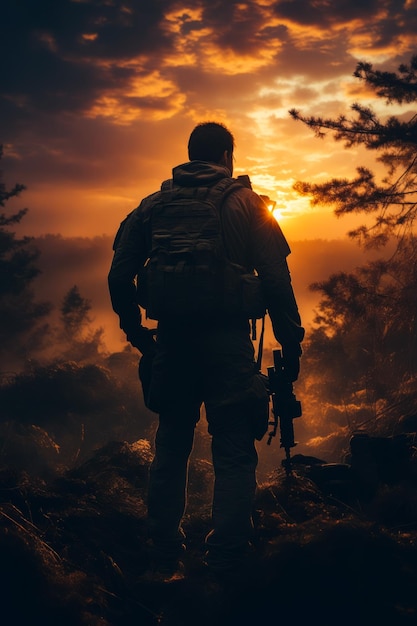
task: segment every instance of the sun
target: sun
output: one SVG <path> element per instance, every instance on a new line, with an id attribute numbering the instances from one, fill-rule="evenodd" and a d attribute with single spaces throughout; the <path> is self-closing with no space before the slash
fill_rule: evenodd
<path id="1" fill-rule="evenodd" d="M 276 203 L 273 199 L 272 201 L 269 196 L 260 194 L 260 196 L 266 205 L 269 211 L 272 212 L 276 205 Z"/>
<path id="2" fill-rule="evenodd" d="M 285 217 L 282 209 L 277 207 L 276 205 L 277 203 L 268 196 L 264 195 L 259 196 L 262 198 L 266 205 L 268 209 L 272 214 L 277 221 L 280 221 Z"/>
<path id="3" fill-rule="evenodd" d="M 282 209 L 278 208 L 273 208 L 269 210 L 272 212 L 272 213 L 275 219 L 279 222 L 285 218 L 285 216 Z"/>

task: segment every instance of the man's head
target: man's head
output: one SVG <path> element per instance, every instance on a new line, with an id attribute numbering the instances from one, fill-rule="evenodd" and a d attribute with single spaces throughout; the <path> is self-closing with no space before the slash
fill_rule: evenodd
<path id="1" fill-rule="evenodd" d="M 208 122 L 199 124 L 195 127 L 190 136 L 188 144 L 188 152 L 190 160 L 199 160 L 212 162 L 227 166 L 233 174 L 233 160 L 234 138 L 230 131 L 222 123 Z"/>

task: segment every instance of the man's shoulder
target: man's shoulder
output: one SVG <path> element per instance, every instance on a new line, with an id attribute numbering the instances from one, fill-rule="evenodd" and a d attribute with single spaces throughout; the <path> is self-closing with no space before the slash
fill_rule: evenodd
<path id="1" fill-rule="evenodd" d="M 142 199 L 139 205 L 136 210 L 138 211 L 140 210 L 144 210 L 148 207 L 155 203 L 159 198 L 161 194 L 161 190 L 159 188 L 158 190 L 150 194 Z"/>
<path id="2" fill-rule="evenodd" d="M 138 206 L 128 213 L 121 223 L 116 237 L 116 241 L 121 240 L 122 233 L 127 234 L 132 231 L 133 233 L 139 228 L 146 218 L 146 215 L 150 212 L 152 207 L 155 203 L 160 195 L 160 190 L 147 196 L 141 200 Z"/>
<path id="3" fill-rule="evenodd" d="M 127 217 L 130 221 L 135 221 L 142 220 L 158 200 L 161 194 L 160 189 L 150 194 L 142 199 L 137 207 L 131 211 Z"/>
<path id="4" fill-rule="evenodd" d="M 227 204 L 229 197 L 233 198 L 235 202 L 249 206 L 262 206 L 263 202 L 258 194 L 256 194 L 253 190 L 248 176 L 240 176 L 236 178 L 226 177 L 217 180 L 214 184 L 208 185 L 203 183 L 191 187 L 177 184 L 173 179 L 169 179 L 163 182 L 160 189 L 143 198 L 140 203 L 128 216 L 133 221 L 142 220 L 151 212 L 153 207 L 160 201 L 163 196 L 163 192 L 174 189 L 181 193 L 182 190 L 196 189 L 200 187 L 209 188 L 219 188 L 220 194 L 225 193 Z"/>
<path id="5" fill-rule="evenodd" d="M 263 208 L 263 202 L 260 196 L 255 192 L 253 190 L 251 185 L 245 184 L 244 180 L 242 181 L 238 179 L 232 179 L 234 184 L 231 184 L 230 192 L 226 198 L 226 204 L 233 208 L 240 208 L 243 210 L 251 211 Z"/>

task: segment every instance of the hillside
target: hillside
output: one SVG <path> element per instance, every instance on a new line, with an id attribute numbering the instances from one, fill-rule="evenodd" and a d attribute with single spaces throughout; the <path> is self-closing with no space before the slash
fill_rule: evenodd
<path id="1" fill-rule="evenodd" d="M 4 467 L 0 471 L 0 541 L 4 576 L 2 614 L 10 616 L 7 624 L 32 624 L 72 626 L 187 625 L 222 626 L 246 623 L 279 623 L 370 624 L 389 623 L 398 626 L 415 624 L 417 609 L 415 586 L 417 579 L 417 536 L 416 459 L 412 453 L 404 472 L 380 481 L 372 494 L 363 492 L 351 466 L 322 468 L 316 459 L 300 456 L 294 458 L 293 475 L 288 477 L 279 469 L 259 486 L 255 515 L 255 555 L 250 567 L 222 587 L 203 568 L 204 535 L 208 531 L 212 472 L 209 462 L 194 457 L 190 472 L 190 498 L 184 526 L 188 536 L 184 579 L 169 583 L 147 579 L 145 512 L 146 475 L 151 453 L 149 441 L 143 439 L 131 444 L 112 441 L 74 469 L 51 468 L 43 476 Z"/>

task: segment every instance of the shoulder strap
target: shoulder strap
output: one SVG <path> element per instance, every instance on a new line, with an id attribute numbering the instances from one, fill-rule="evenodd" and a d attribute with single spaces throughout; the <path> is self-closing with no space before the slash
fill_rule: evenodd
<path id="1" fill-rule="evenodd" d="M 159 202 L 166 203 L 174 199 L 199 199 L 203 201 L 209 197 L 212 189 L 211 187 L 195 186 L 175 186 L 172 179 L 168 179 L 161 184 Z"/>
<path id="2" fill-rule="evenodd" d="M 191 198 L 205 200 L 210 198 L 220 215 L 221 206 L 228 195 L 237 189 L 248 186 L 246 182 L 247 177 L 230 178 L 226 177 L 209 187 L 201 186 L 179 187 L 175 187 L 172 178 L 162 182 L 160 189 L 161 194 L 159 202 L 164 204 L 171 201 L 178 193 L 178 198 L 182 195 L 186 198 Z"/>
<path id="3" fill-rule="evenodd" d="M 214 185 L 208 189 L 208 196 L 214 204 L 221 220 L 221 208 L 224 202 L 228 196 L 236 190 L 245 186 L 239 180 L 232 178 L 223 178 L 218 182 Z"/>
<path id="4" fill-rule="evenodd" d="M 251 184 L 248 176 L 244 175 L 236 178 L 224 178 L 211 187 L 205 188 L 209 190 L 209 195 L 215 194 L 217 196 L 225 198 L 224 197 L 236 189 L 243 187 L 251 188 Z M 173 178 L 162 181 L 160 189 L 162 192 L 171 191 L 173 188 Z M 199 187 L 192 187 L 189 189 L 199 189 Z"/>
<path id="5" fill-rule="evenodd" d="M 265 314 L 262 318 L 262 322 L 261 333 L 258 346 L 258 353 L 256 363 L 256 367 L 258 372 L 260 372 L 262 367 L 263 347 L 264 340 L 265 324 Z M 256 341 L 256 320 L 252 320 L 252 339 Z"/>

